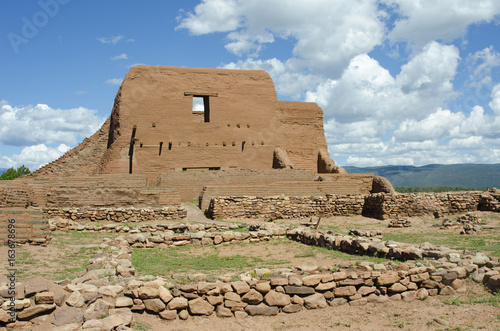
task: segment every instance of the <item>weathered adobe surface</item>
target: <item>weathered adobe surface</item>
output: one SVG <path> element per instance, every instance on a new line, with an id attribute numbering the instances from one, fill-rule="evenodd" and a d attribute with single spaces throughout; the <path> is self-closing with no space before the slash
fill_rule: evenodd
<path id="1" fill-rule="evenodd" d="M 9 245 L 14 242 L 22 244 L 27 243 L 35 245 L 45 245 L 51 242 L 50 228 L 48 220 L 43 218 L 41 210 L 31 209 L 0 209 L 0 244 Z"/>
<path id="2" fill-rule="evenodd" d="M 45 178 L 30 180 L 22 179 L 0 183 L 0 208 L 55 207 L 86 207 L 90 208 L 101 207 L 148 207 L 171 206 L 180 206 L 181 196 L 175 188 L 170 186 L 147 186 L 147 178 L 143 175 L 131 175 L 127 176 L 117 175 L 96 175 L 98 176 L 80 177 Z"/>

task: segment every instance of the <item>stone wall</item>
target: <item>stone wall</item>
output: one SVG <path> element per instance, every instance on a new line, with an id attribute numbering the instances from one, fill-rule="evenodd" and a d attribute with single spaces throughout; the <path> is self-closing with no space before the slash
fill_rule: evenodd
<path id="1" fill-rule="evenodd" d="M 210 201 L 212 197 L 221 196 L 271 196 L 282 195 L 290 197 L 311 196 L 322 196 L 334 194 L 337 195 L 360 194 L 371 194 L 373 178 L 373 174 L 321 174 L 321 177 L 327 179 L 322 181 L 282 181 L 274 180 L 264 184 L 265 185 L 253 182 L 252 185 L 246 185 L 242 183 L 238 183 L 238 185 L 223 185 L 217 184 L 213 186 L 206 186 L 200 198 L 200 206 L 202 210 L 206 210 L 209 206 Z"/>
<path id="2" fill-rule="evenodd" d="M 461 192 L 429 193 L 399 194 L 394 195 L 382 193 L 373 194 L 366 196 L 363 215 L 369 216 L 381 219 L 385 219 L 401 217 L 407 217 L 437 214 L 444 215 L 462 213 L 469 211 L 475 211 L 482 208 L 482 201 L 491 194 L 487 192 L 474 191 L 472 192 Z"/>
<path id="3" fill-rule="evenodd" d="M 327 195 L 325 196 L 297 197 L 279 196 L 274 196 L 260 197 L 256 196 L 240 197 L 215 197 L 211 199 L 209 207 L 207 210 L 207 216 L 216 219 L 239 218 L 263 218 L 267 220 L 307 217 L 314 216 L 336 216 L 359 215 L 362 213 L 365 195 L 342 196 L 344 195 Z"/>
<path id="4" fill-rule="evenodd" d="M 323 216 L 327 217 L 334 216 L 359 215 L 381 219 L 430 215 L 446 215 L 478 210 L 489 211 L 500 211 L 499 195 L 493 191 L 482 192 L 476 190 L 471 192 L 423 193 L 399 194 L 392 194 L 380 193 L 360 195 L 335 195 L 294 197 L 278 196 L 220 196 L 212 198 L 206 212 L 208 216 L 215 219 L 239 218 L 262 218 L 267 219 L 308 217 L 315 216 Z"/>
<path id="5" fill-rule="evenodd" d="M 183 208 L 179 207 L 165 207 L 163 208 L 79 208 L 44 208 L 43 211 L 44 218 L 49 219 L 60 219 L 71 220 L 77 222 L 97 222 L 106 221 L 123 223 L 124 222 L 146 222 L 151 221 L 174 220 L 185 219 L 187 215 L 187 211 Z"/>
<path id="6" fill-rule="evenodd" d="M 42 212 L 41 210 L 31 209 L 20 209 L 2 208 L 0 211 L 0 242 L 5 245 L 7 245 L 9 240 L 9 234 L 16 236 L 12 239 L 17 243 L 27 243 L 39 245 L 47 244 L 51 240 L 50 231 L 48 220 L 43 219 Z M 9 228 L 9 224 L 13 224 L 13 226 Z M 9 222 L 9 220 L 14 220 L 14 222 Z"/>

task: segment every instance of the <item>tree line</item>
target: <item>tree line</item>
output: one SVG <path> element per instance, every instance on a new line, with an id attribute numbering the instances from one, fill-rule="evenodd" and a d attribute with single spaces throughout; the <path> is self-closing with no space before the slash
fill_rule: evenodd
<path id="1" fill-rule="evenodd" d="M 28 174 L 32 173 L 31 172 L 29 168 L 23 165 L 17 168 L 17 169 L 13 167 L 6 170 L 5 172 L 0 175 L 0 180 L 11 180 L 22 176 Z"/>

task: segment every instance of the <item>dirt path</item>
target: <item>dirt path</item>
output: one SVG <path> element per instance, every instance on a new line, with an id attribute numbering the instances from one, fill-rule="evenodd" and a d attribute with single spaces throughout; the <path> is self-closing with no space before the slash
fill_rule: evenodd
<path id="1" fill-rule="evenodd" d="M 210 219 L 207 218 L 204 214 L 201 209 L 194 205 L 189 203 L 181 203 L 181 207 L 185 208 L 187 212 L 187 219 L 192 222 L 203 223 L 214 223 L 214 221 Z"/>

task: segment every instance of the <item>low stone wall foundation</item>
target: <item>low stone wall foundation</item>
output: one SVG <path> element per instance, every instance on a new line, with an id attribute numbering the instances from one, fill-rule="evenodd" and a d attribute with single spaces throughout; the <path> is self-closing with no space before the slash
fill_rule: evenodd
<path id="1" fill-rule="evenodd" d="M 263 218 L 268 220 L 320 216 L 328 217 L 336 216 L 360 215 L 382 219 L 431 215 L 437 215 L 441 216 L 479 210 L 486 211 L 500 211 L 500 193 L 493 190 L 488 192 L 477 191 L 437 193 L 423 193 L 397 194 L 379 193 L 359 195 L 335 195 L 294 197 L 280 196 L 239 196 L 217 197 L 212 198 L 206 212 L 208 216 L 214 219 L 247 218 Z"/>

